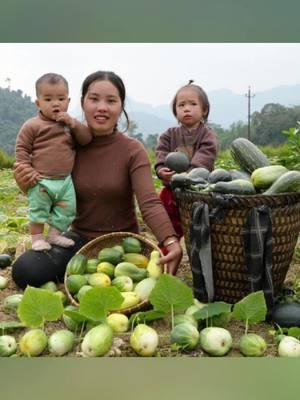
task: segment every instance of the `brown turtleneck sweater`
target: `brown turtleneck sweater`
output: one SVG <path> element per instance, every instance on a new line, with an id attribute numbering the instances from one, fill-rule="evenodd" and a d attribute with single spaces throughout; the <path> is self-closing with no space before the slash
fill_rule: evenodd
<path id="1" fill-rule="evenodd" d="M 216 135 L 212 129 L 201 123 L 196 129 L 189 130 L 183 126 L 170 128 L 160 136 L 158 144 L 156 148 L 156 160 L 155 169 L 157 173 L 165 164 L 165 158 L 170 152 L 179 151 L 185 152 L 188 156 L 190 160 L 190 164 L 193 168 L 198 167 L 204 167 L 211 171 L 214 167 L 214 162 L 217 154 L 218 144 Z"/>
<path id="2" fill-rule="evenodd" d="M 75 127 L 70 129 L 62 123 L 47 119 L 40 111 L 38 115 L 26 121 L 21 128 L 16 139 L 16 162 L 31 165 L 34 170 L 40 173 L 42 177 L 49 178 L 64 177 L 71 174 L 75 157 L 75 143 L 84 145 L 91 141 L 92 135 L 88 127 L 75 120 Z"/>
<path id="3" fill-rule="evenodd" d="M 145 222 L 153 232 L 159 242 L 163 242 L 167 237 L 176 235 L 168 216 L 155 190 L 148 156 L 142 144 L 137 140 L 130 138 L 119 132 L 116 132 L 110 135 L 94 137 L 91 143 L 83 147 L 77 148 L 76 159 L 72 175 L 77 197 L 77 216 L 72 225 L 72 229 L 85 236 L 93 238 L 103 234 L 118 231 L 138 232 L 138 227 L 135 209 L 135 197 Z"/>

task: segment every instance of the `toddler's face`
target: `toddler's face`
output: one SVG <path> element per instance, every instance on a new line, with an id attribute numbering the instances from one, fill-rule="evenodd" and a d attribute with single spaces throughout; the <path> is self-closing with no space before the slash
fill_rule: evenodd
<path id="1" fill-rule="evenodd" d="M 56 121 L 57 116 L 59 112 L 67 112 L 69 103 L 70 100 L 68 96 L 68 90 L 64 82 L 60 82 L 52 84 L 44 82 L 39 85 L 38 92 L 38 96 L 36 102 L 37 106 L 44 116 L 52 120 Z"/>
<path id="2" fill-rule="evenodd" d="M 205 116 L 206 112 L 199 97 L 199 93 L 193 88 L 186 87 L 179 91 L 177 95 L 176 104 L 176 116 L 179 122 L 188 128 L 192 129 L 197 127 L 204 116 Z"/>

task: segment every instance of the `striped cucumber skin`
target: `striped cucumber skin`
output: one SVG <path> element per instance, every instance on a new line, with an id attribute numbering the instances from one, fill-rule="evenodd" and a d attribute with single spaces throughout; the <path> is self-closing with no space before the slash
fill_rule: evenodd
<path id="1" fill-rule="evenodd" d="M 271 164 L 265 154 L 255 145 L 250 141 L 245 138 L 237 138 L 232 142 L 231 147 L 231 154 L 233 158 L 240 167 L 244 170 L 251 174 L 255 169 L 268 166 Z"/>
<path id="2" fill-rule="evenodd" d="M 284 193 L 299 192 L 300 190 L 300 172 L 298 171 L 292 171 L 294 170 L 286 172 L 282 175 L 272 184 L 268 190 L 263 193 L 265 195 L 271 195 L 275 194 Z"/>

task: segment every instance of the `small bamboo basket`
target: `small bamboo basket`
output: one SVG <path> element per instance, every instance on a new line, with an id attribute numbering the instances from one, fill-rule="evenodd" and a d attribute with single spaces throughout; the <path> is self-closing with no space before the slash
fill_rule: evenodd
<path id="1" fill-rule="evenodd" d="M 207 204 L 210 211 L 216 207 L 223 207 L 224 216 L 222 222 L 213 220 L 210 225 L 214 283 L 215 289 L 215 300 L 221 300 L 231 303 L 235 303 L 250 293 L 250 284 L 247 272 L 241 233 L 242 228 L 246 222 L 248 213 L 251 208 L 265 205 L 271 208 L 272 228 L 272 257 L 273 271 L 272 275 L 275 295 L 281 289 L 291 262 L 300 230 L 300 193 L 288 193 L 273 195 L 256 195 L 248 196 L 226 195 L 216 196 L 210 193 L 205 194 L 188 190 L 177 190 L 173 193 L 179 208 L 188 256 L 190 252 L 190 239 L 191 209 L 194 202 L 203 202 Z"/>
<path id="2" fill-rule="evenodd" d="M 99 251 L 105 248 L 112 247 L 116 245 L 120 245 L 123 239 L 127 237 L 133 237 L 137 239 L 141 242 L 142 249 L 141 254 L 149 258 L 152 251 L 155 250 L 161 252 L 160 248 L 156 244 L 150 240 L 138 234 L 133 233 L 129 232 L 113 232 L 115 233 L 106 234 L 95 239 L 89 242 L 80 249 L 76 254 L 81 254 L 89 258 L 97 258 Z M 144 300 L 137 305 L 120 310 L 114 310 L 113 313 L 121 313 L 127 315 L 143 310 L 149 309 L 151 305 L 148 300 Z M 64 284 L 66 293 L 71 303 L 76 306 L 79 306 L 79 304 L 70 293 L 66 284 L 67 275 L 65 272 L 64 280 Z"/>

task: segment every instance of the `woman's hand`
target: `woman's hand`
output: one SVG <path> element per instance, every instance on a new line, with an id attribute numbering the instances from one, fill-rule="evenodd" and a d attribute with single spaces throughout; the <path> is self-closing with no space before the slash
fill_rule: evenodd
<path id="1" fill-rule="evenodd" d="M 157 174 L 160 179 L 161 179 L 164 184 L 169 184 L 171 181 L 172 176 L 175 174 L 175 171 L 171 170 L 170 169 L 166 167 L 162 167 L 158 172 Z"/>
<path id="2" fill-rule="evenodd" d="M 36 184 L 41 178 L 40 174 L 31 167 L 30 165 L 21 163 L 15 163 L 14 166 L 14 176 L 18 186 L 25 193 L 26 193 L 28 189 Z"/>
<path id="3" fill-rule="evenodd" d="M 177 240 L 167 246 L 168 252 L 168 254 L 161 257 L 160 258 L 160 259 L 156 262 L 162 266 L 165 265 L 166 269 L 165 272 L 170 273 L 168 274 L 176 275 L 178 269 L 181 261 L 183 252 L 180 244 L 178 240 Z"/>

